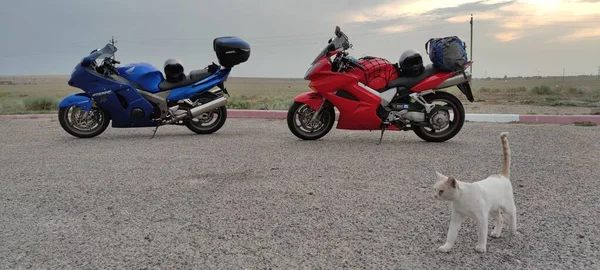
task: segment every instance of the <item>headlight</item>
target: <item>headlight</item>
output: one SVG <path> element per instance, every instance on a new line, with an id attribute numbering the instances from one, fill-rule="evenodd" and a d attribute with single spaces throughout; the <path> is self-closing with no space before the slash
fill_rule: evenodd
<path id="1" fill-rule="evenodd" d="M 310 67 L 305 74 L 304 79 L 307 80 L 308 80 L 309 75 L 313 72 L 313 71 L 319 64 L 320 63 L 316 63 Z"/>

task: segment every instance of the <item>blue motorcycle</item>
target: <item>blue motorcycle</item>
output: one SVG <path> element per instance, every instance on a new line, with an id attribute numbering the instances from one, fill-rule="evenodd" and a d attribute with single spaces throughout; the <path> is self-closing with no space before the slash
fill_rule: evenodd
<path id="1" fill-rule="evenodd" d="M 77 64 L 70 76 L 68 85 L 82 89 L 85 93 L 78 93 L 68 96 L 59 103 L 58 119 L 62 127 L 67 133 L 80 138 L 92 138 L 104 132 L 112 119 L 112 128 L 155 127 L 153 137 L 160 125 L 184 125 L 190 130 L 199 134 L 210 134 L 219 130 L 225 123 L 227 116 L 226 108 L 228 92 L 224 85 L 233 67 L 247 61 L 250 55 L 250 45 L 237 37 L 228 36 L 213 39 L 213 47 L 220 65 L 213 63 L 205 68 L 191 71 L 186 75 L 181 61 L 174 59 L 166 60 L 164 67 L 165 75 L 149 63 L 137 63 L 116 67 L 121 63 L 113 58 L 117 48 L 112 44 L 107 44 L 104 48 L 94 50 Z"/>

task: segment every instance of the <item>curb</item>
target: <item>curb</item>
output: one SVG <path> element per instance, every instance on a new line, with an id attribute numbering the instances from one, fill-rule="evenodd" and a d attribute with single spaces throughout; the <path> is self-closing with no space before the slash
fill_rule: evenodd
<path id="1" fill-rule="evenodd" d="M 22 115 L 0 115 L 0 119 L 8 119 L 6 120 L 15 119 L 42 119 L 57 118 L 56 114 L 24 114 Z"/>
<path id="2" fill-rule="evenodd" d="M 466 121 L 472 122 L 493 123 L 526 123 L 549 124 L 572 124 L 578 122 L 590 122 L 600 125 L 600 115 L 530 115 L 508 114 L 466 114 Z M 228 117 L 235 118 L 275 119 L 287 119 L 287 111 L 283 110 L 236 110 L 232 109 L 228 111 Z M 340 113 L 336 112 L 336 121 L 338 118 Z"/>
<path id="3" fill-rule="evenodd" d="M 525 123 L 548 124 L 573 124 L 577 122 L 589 122 L 600 125 L 600 115 L 530 115 L 508 114 L 466 114 L 466 121 L 472 122 L 493 123 Z M 271 119 L 287 119 L 287 110 L 242 110 L 230 109 L 228 113 L 229 118 Z M 24 115 L 0 115 L 0 119 L 5 119 L 9 120 L 14 119 L 44 119 L 57 118 L 56 114 L 26 114 Z M 336 121 L 338 118 L 340 113 L 336 112 Z"/>

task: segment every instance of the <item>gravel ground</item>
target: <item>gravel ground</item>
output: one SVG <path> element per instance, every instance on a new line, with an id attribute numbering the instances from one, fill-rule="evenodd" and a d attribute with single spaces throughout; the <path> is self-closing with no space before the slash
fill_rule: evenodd
<path id="1" fill-rule="evenodd" d="M 297 269 L 367 268 L 372 269 L 598 269 L 600 265 L 600 239 L 598 185 L 600 150 L 600 127 L 467 123 L 461 133 L 451 141 L 440 144 L 423 143 L 412 133 L 387 132 L 381 145 L 377 146 L 378 133 L 334 130 L 322 140 L 309 142 L 298 141 L 288 130 L 284 121 L 230 119 L 219 133 L 207 136 L 194 135 L 184 127 L 162 127 L 151 141 L 152 129 L 109 129 L 97 138 L 85 140 L 73 138 L 63 131 L 56 120 L 0 120 L 1 169 L 0 174 L 0 269 Z M 488 253 L 480 254 L 475 251 L 476 231 L 472 220 L 465 221 L 454 249 L 447 255 L 436 250 L 444 242 L 450 216 L 447 204 L 432 199 L 435 169 L 464 181 L 474 181 L 500 171 L 501 151 L 499 132 L 509 131 L 513 156 L 512 174 L 518 211 L 518 235 L 512 235 L 505 229 L 501 239 L 488 239 Z"/>

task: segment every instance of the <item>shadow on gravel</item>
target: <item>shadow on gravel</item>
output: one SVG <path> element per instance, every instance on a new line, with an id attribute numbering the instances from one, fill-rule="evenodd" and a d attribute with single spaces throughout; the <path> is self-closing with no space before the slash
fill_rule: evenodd
<path id="1" fill-rule="evenodd" d="M 427 149 L 433 149 L 446 146 L 465 146 L 469 144 L 467 141 L 451 140 L 445 142 L 439 143 L 427 142 L 419 139 L 405 138 L 400 139 L 396 138 L 391 138 L 387 140 L 384 138 L 378 146 L 377 144 L 380 138 L 368 138 L 347 136 L 349 137 L 337 138 L 324 138 L 312 141 L 306 141 L 297 139 L 293 139 L 286 141 L 291 145 L 309 145 L 313 144 L 321 146 L 335 146 L 340 144 L 362 146 L 368 146 L 386 148 L 390 147 L 413 146 L 424 147 Z"/>
<path id="2" fill-rule="evenodd" d="M 147 132 L 123 133 L 102 134 L 96 137 L 84 139 L 85 138 L 78 138 L 68 135 L 64 135 L 57 139 L 63 142 L 69 143 L 73 143 L 79 141 L 83 142 L 100 141 L 124 141 L 128 140 L 143 141 L 160 141 L 187 138 L 209 139 L 214 138 L 235 138 L 242 137 L 242 134 L 220 133 L 216 133 L 204 135 L 189 132 L 175 133 L 170 132 L 165 134 L 161 134 L 157 133 L 152 139 L 152 131 Z"/>

